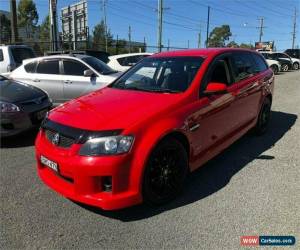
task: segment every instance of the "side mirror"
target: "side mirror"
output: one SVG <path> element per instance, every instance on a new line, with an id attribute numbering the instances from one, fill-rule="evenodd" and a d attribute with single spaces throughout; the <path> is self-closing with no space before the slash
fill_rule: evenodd
<path id="1" fill-rule="evenodd" d="M 90 69 L 86 69 L 88 70 L 84 70 L 84 76 L 87 77 L 91 77 L 95 76 L 95 73 Z"/>
<path id="2" fill-rule="evenodd" d="M 227 85 L 223 83 L 211 82 L 209 82 L 204 92 L 204 94 L 210 95 L 215 94 L 223 94 L 227 92 Z"/>

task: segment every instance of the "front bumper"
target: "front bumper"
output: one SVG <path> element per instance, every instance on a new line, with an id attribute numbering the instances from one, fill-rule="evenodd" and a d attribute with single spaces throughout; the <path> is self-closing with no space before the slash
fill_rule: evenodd
<path id="1" fill-rule="evenodd" d="M 52 105 L 51 103 L 47 103 L 47 104 L 37 108 L 29 111 L 22 111 L 11 113 L 5 113 L 1 114 L 0 135 L 2 137 L 6 137 L 16 135 L 22 132 L 39 125 L 43 118 L 37 119 L 35 116 L 38 112 L 43 110 L 47 110 L 47 111 L 51 109 Z"/>
<path id="2" fill-rule="evenodd" d="M 132 187 L 130 181 L 131 155 L 126 155 L 98 157 L 79 156 L 77 153 L 80 147 L 80 144 L 74 144 L 68 149 L 57 147 L 51 144 L 45 137 L 43 130 L 41 130 L 38 135 L 36 141 L 36 157 L 38 168 L 38 173 L 43 182 L 52 189 L 66 197 L 76 201 L 90 205 L 99 207 L 105 210 L 111 210 L 118 209 L 134 205 L 140 203 L 142 200 L 141 196 L 137 189 Z M 40 160 L 41 155 L 57 163 L 59 170 L 57 172 L 42 164 Z M 108 177 L 112 179 L 112 187 L 110 191 L 104 190 L 103 185 L 104 179 Z"/>

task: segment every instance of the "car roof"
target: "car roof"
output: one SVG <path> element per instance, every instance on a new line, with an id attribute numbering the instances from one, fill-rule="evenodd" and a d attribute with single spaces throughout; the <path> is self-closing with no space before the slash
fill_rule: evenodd
<path id="1" fill-rule="evenodd" d="M 133 56 L 142 55 L 149 55 L 149 56 L 153 54 L 153 53 L 144 52 L 142 53 L 133 53 L 121 54 L 109 56 L 109 59 L 117 59 L 125 57 Z"/>
<path id="2" fill-rule="evenodd" d="M 24 62 L 34 61 L 36 60 L 53 59 L 58 59 L 56 58 L 61 59 L 61 58 L 68 59 L 72 59 L 76 58 L 80 59 L 92 57 L 92 56 L 85 55 L 79 54 L 75 54 L 71 55 L 67 54 L 58 54 L 60 55 L 55 55 L 45 56 L 37 57 L 24 60 Z"/>
<path id="3" fill-rule="evenodd" d="M 205 49 L 188 49 L 184 50 L 168 51 L 154 54 L 150 57 L 167 57 L 186 56 L 200 56 L 204 57 L 211 56 L 227 52 L 238 51 L 245 51 L 257 53 L 256 51 L 248 49 L 230 48 L 209 48 Z"/>

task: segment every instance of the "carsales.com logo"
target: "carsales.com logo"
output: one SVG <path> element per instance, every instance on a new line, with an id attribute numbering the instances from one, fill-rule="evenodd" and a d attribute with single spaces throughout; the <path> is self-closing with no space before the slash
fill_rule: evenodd
<path id="1" fill-rule="evenodd" d="M 240 241 L 241 246 L 264 246 L 262 245 L 269 246 L 288 246 L 295 245 L 296 240 L 294 236 L 241 236 L 241 243 Z"/>

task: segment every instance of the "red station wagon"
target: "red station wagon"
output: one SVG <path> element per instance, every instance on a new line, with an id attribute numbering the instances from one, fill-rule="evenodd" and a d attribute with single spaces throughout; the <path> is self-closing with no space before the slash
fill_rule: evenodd
<path id="1" fill-rule="evenodd" d="M 76 201 L 109 210 L 118 209 L 145 202 L 152 204 L 162 204 L 176 197 L 183 186 L 188 172 L 195 170 L 226 148 L 252 128 L 259 134 L 265 133 L 270 118 L 274 78 L 273 74 L 260 54 L 249 50 L 221 48 L 177 51 L 159 53 L 144 59 L 107 87 L 66 103 L 52 110 L 44 121 L 36 140 L 36 155 L 39 176 L 48 186 L 64 196 Z"/>

